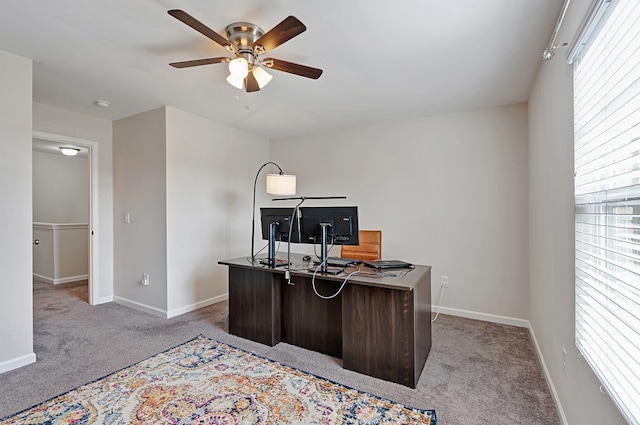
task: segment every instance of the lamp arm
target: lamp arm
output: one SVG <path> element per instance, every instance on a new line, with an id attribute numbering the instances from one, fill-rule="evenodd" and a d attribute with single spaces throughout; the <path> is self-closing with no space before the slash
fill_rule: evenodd
<path id="1" fill-rule="evenodd" d="M 272 201 L 293 200 L 302 200 L 300 199 L 308 200 L 306 199 L 313 200 L 317 200 L 338 199 L 347 199 L 347 197 L 345 196 L 319 196 L 321 197 L 315 196 L 308 196 L 306 197 L 293 197 L 277 198 L 273 198 Z"/>
<path id="2" fill-rule="evenodd" d="M 252 224 L 251 239 L 251 261 L 255 260 L 254 248 L 255 230 L 255 216 L 256 194 L 256 190 L 257 182 L 259 175 L 263 168 L 264 168 L 268 165 L 273 165 L 277 167 L 280 175 L 283 175 L 284 173 L 281 167 L 274 162 L 269 161 L 265 163 L 261 166 L 256 174 L 254 181 L 253 192 Z"/>

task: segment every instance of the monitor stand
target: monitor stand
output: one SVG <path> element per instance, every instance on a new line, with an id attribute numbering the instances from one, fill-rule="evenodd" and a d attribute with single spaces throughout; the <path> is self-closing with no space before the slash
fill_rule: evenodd
<path id="1" fill-rule="evenodd" d="M 310 271 L 319 272 L 325 274 L 329 274 L 336 275 L 343 272 L 344 268 L 328 266 L 327 264 L 328 258 L 328 229 L 332 226 L 327 223 L 321 223 L 321 249 L 320 268 L 310 269 Z"/>
<path id="2" fill-rule="evenodd" d="M 285 265 L 288 265 L 288 261 L 279 259 L 276 258 L 276 248 L 275 250 L 276 242 L 276 229 L 279 223 L 274 221 L 274 222 L 269 223 L 269 230 L 268 253 L 268 258 L 259 260 L 260 264 L 269 266 L 270 267 L 277 267 Z"/>

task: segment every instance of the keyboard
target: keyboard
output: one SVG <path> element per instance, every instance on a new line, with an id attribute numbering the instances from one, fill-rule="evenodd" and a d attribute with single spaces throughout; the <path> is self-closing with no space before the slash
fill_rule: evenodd
<path id="1" fill-rule="evenodd" d="M 327 259 L 327 265 L 330 266 L 341 267 L 345 267 L 356 264 L 363 262 L 361 261 L 363 260 L 346 258 L 336 257 L 330 257 L 328 258 Z M 316 264 L 319 264 L 319 261 L 315 261 Z"/>

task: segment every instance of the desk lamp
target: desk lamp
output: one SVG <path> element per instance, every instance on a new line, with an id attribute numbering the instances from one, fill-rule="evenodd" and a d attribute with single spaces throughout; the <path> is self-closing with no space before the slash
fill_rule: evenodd
<path id="1" fill-rule="evenodd" d="M 285 174 L 280 166 L 273 162 L 267 162 L 261 166 L 256 174 L 254 182 L 253 191 L 252 227 L 251 238 L 251 259 L 253 263 L 255 259 L 254 245 L 255 233 L 255 218 L 256 188 L 257 182 L 260 172 L 268 165 L 273 165 L 278 168 L 279 172 L 278 174 L 268 174 L 266 177 L 266 193 L 270 195 L 285 196 L 295 195 L 296 191 L 296 176 Z"/>

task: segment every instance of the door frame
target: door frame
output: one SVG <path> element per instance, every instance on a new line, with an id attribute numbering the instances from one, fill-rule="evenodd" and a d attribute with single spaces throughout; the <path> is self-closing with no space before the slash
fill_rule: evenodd
<path id="1" fill-rule="evenodd" d="M 88 244 L 89 248 L 88 283 L 89 305 L 95 305 L 100 303 L 99 288 L 99 234 L 98 227 L 99 223 L 98 194 L 98 151 L 99 149 L 98 142 L 37 131 L 33 131 L 32 138 L 59 143 L 66 143 L 88 148 L 89 177 L 89 205 Z"/>

